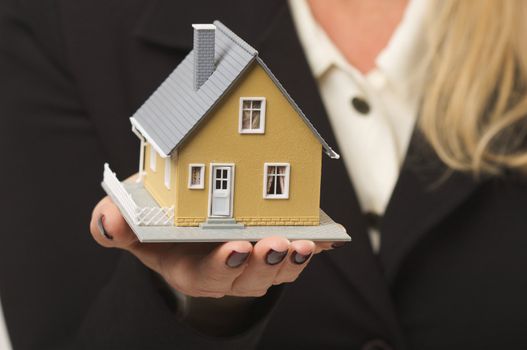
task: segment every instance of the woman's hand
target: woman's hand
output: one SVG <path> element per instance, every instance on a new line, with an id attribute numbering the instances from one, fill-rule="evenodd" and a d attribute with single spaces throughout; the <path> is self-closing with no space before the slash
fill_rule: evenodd
<path id="1" fill-rule="evenodd" d="M 316 243 L 306 240 L 290 241 L 285 238 L 276 236 L 262 239 L 254 245 L 247 241 L 234 241 L 223 243 L 140 243 L 122 216 L 118 208 L 109 197 L 104 197 L 93 210 L 90 228 L 93 237 L 100 245 L 110 248 L 119 248 L 127 250 L 133 254 L 147 266 L 162 276 L 171 287 L 188 296 L 219 298 L 225 296 L 259 297 L 265 295 L 270 286 L 294 281 L 306 266 L 313 254 L 332 248 L 331 243 Z"/>

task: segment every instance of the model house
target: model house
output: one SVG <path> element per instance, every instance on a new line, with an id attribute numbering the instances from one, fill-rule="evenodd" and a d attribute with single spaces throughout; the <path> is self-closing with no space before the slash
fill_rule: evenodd
<path id="1" fill-rule="evenodd" d="M 257 51 L 221 23 L 215 20 L 214 24 L 194 24 L 194 48 L 131 118 L 133 130 L 141 141 L 140 182 L 157 207 L 164 209 L 156 214 L 171 220 L 168 224 L 165 220 L 161 225 L 210 227 L 289 226 L 315 226 L 320 224 L 321 212 L 319 208 L 322 153 L 334 158 L 339 157 L 326 143 L 258 55 Z M 149 215 L 146 211 L 134 207 L 134 216 Z M 137 223 L 149 220 L 139 217 Z M 149 221 L 159 223 L 159 218 Z"/>

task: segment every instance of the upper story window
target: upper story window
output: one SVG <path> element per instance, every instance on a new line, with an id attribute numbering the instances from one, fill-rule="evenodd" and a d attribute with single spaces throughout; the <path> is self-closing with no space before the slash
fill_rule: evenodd
<path id="1" fill-rule="evenodd" d="M 239 132 L 243 134 L 263 134 L 265 130 L 265 119 L 266 99 L 263 97 L 241 97 L 240 100 L 239 127 Z"/>

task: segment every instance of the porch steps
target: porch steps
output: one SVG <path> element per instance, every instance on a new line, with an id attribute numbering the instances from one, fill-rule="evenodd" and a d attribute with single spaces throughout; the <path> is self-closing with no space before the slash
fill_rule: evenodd
<path id="1" fill-rule="evenodd" d="M 233 218 L 208 218 L 205 222 L 200 224 L 201 229 L 242 229 L 246 226 L 244 224 L 236 222 L 237 221 Z"/>

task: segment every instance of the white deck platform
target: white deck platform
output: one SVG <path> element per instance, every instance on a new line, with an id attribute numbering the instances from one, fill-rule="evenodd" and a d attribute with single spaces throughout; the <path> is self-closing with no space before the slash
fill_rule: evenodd
<path id="1" fill-rule="evenodd" d="M 119 208 L 125 219 L 137 236 L 141 242 L 220 242 L 238 240 L 257 241 L 266 237 L 278 235 L 283 236 L 291 240 L 298 240 L 303 239 L 317 241 L 350 241 L 351 237 L 346 232 L 345 228 L 341 225 L 335 222 L 326 214 L 321 209 L 320 214 L 320 226 L 246 226 L 242 229 L 203 229 L 199 227 L 153 226 L 142 226 L 136 225 L 114 193 L 110 189 L 103 181 L 102 186 Z M 145 189 L 141 183 L 128 183 L 123 182 L 124 186 L 138 205 L 154 207 L 158 205 L 155 201 Z"/>

